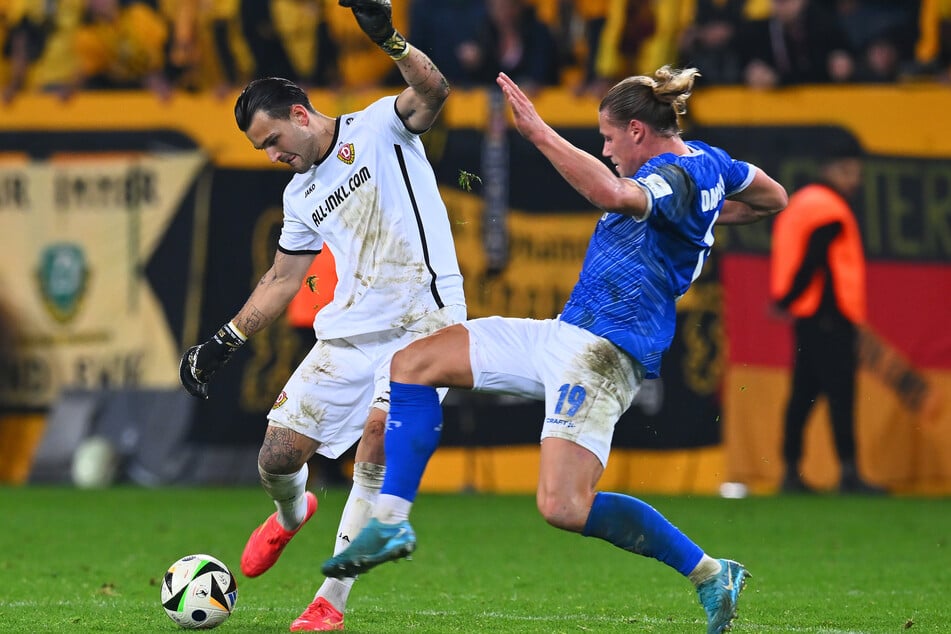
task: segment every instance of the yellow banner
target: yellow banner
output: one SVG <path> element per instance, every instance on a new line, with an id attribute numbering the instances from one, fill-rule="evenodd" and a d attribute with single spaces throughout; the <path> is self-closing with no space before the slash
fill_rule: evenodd
<path id="1" fill-rule="evenodd" d="M 59 155 L 48 161 L 0 164 L 0 190 L 15 193 L 0 199 L 0 232 L 4 245 L 0 252 L 0 285 L 16 331 L 17 355 L 0 376 L 0 398 L 9 405 L 27 408 L 48 406 L 63 386 L 90 388 L 134 386 L 166 387 L 175 381 L 180 351 L 158 302 L 147 281 L 144 268 L 206 159 L 200 151 L 166 154 L 137 154 Z"/>

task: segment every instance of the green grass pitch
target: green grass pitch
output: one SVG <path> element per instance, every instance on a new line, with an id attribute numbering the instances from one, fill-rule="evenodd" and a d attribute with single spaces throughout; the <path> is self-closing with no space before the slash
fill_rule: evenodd
<path id="1" fill-rule="evenodd" d="M 286 633 L 289 623 L 307 606 L 320 582 L 319 566 L 329 553 L 346 491 L 319 491 L 318 515 L 292 542 L 272 571 L 251 580 L 238 573 L 238 561 L 248 533 L 274 509 L 259 488 L 187 489 L 148 489 L 125 487 L 93 491 L 38 487 L 0 488 L 0 632 L 177 632 L 159 604 L 159 583 L 167 566 L 184 554 L 207 553 L 224 560 L 238 576 L 238 600 L 234 614 L 218 632 Z M 349 632 L 514 632 L 537 633 L 609 632 L 704 633 L 705 619 L 691 584 L 661 563 L 618 550 L 607 543 L 548 528 L 535 510 L 533 496 L 421 495 L 412 515 L 419 543 L 413 559 L 385 565 L 363 576 L 353 588 L 346 625 Z M 951 550 L 951 499 L 808 496 L 742 499 L 646 496 L 650 502 L 712 555 L 739 559 L 753 575 L 742 598 L 734 633 L 846 633 L 951 632 Z"/>

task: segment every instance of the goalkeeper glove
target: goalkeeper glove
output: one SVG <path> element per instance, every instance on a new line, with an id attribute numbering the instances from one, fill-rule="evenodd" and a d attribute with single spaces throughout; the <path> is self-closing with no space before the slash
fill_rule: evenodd
<path id="1" fill-rule="evenodd" d="M 208 399 L 208 383 L 215 372 L 228 361 L 233 353 L 245 343 L 246 337 L 230 322 L 221 327 L 214 337 L 204 343 L 189 348 L 183 356 L 180 366 L 180 379 L 187 392 L 193 396 Z"/>
<path id="2" fill-rule="evenodd" d="M 392 26 L 392 6 L 390 0 L 339 0 L 339 5 L 350 8 L 362 30 L 393 59 L 397 61 L 407 56 L 410 49 L 407 40 Z"/>

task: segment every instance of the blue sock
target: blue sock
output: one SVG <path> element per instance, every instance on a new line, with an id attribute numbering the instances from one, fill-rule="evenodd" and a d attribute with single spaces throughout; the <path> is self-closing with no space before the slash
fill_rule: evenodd
<path id="1" fill-rule="evenodd" d="M 582 534 L 603 539 L 625 550 L 654 558 L 672 567 L 685 576 L 692 572 L 703 556 L 703 551 L 685 535 L 650 505 L 634 497 L 613 493 L 598 492 L 596 496 Z"/>
<path id="2" fill-rule="evenodd" d="M 442 409 L 436 389 L 428 386 L 391 382 L 390 406 L 385 435 L 385 446 L 386 468 L 381 494 L 394 495 L 413 503 L 428 461 L 438 446 L 442 428 Z"/>

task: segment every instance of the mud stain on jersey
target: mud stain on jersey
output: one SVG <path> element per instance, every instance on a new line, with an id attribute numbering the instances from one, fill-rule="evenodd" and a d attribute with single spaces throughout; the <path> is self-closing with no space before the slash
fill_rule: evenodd
<path id="1" fill-rule="evenodd" d="M 344 307 L 351 308 L 368 292 L 382 296 L 376 300 L 380 305 L 399 307 L 398 314 L 390 325 L 394 328 L 416 321 L 435 308 L 429 290 L 432 277 L 425 263 L 401 234 L 415 235 L 417 227 L 406 227 L 401 231 L 393 231 L 378 208 L 378 192 L 375 187 L 356 190 L 352 195 L 356 199 L 340 219 L 356 238 L 354 257 L 356 262 L 353 275 L 356 282 L 351 295 L 345 299 Z"/>

